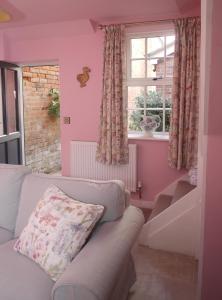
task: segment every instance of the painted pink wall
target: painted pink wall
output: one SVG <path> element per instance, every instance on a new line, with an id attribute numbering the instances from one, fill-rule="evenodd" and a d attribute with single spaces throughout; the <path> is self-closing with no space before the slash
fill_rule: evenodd
<path id="1" fill-rule="evenodd" d="M 71 140 L 97 141 L 98 137 L 99 117 L 100 104 L 101 100 L 102 82 L 103 50 L 103 35 L 101 31 L 94 33 L 87 20 L 87 26 L 79 23 L 80 35 L 73 34 L 73 29 L 70 33 L 70 24 L 62 24 L 64 32 L 64 37 L 62 37 L 61 24 L 58 24 L 58 29 L 54 24 L 54 29 L 39 25 L 33 28 L 23 29 L 11 29 L 6 32 L 8 39 L 7 52 L 4 54 L 6 59 L 19 63 L 42 62 L 56 61 L 60 64 L 61 96 L 61 121 L 62 121 L 64 116 L 71 116 L 71 125 L 65 125 L 61 122 L 62 161 L 62 171 L 64 175 L 69 175 L 69 159 L 70 155 L 69 150 Z M 144 186 L 143 200 L 152 200 L 155 194 L 159 192 L 182 173 L 168 167 L 167 162 L 167 153 L 168 143 L 165 141 L 154 141 L 150 140 L 142 141 L 129 141 L 138 144 L 138 179 L 142 181 Z M 76 74 L 80 73 L 84 65 L 88 65 L 92 70 L 90 80 L 86 88 L 80 88 L 76 78 Z M 41 38 L 41 31 L 43 36 L 45 38 Z M 30 33 L 35 32 L 34 36 Z"/>
<path id="2" fill-rule="evenodd" d="M 222 58 L 222 34 L 221 36 L 222 20 L 221 16 L 222 10 L 222 0 L 209 0 L 208 4 L 209 6 L 211 1 L 213 5 L 212 16 L 212 32 L 205 38 L 209 40 L 211 35 L 212 42 L 211 45 L 210 69 L 209 98 L 208 121 L 207 169 L 206 172 L 207 176 L 206 181 L 206 194 L 205 211 L 204 246 L 203 260 L 202 281 L 202 300 L 222 300 L 222 282 L 221 278 L 222 262 L 222 183 L 221 179 L 222 161 L 221 155 L 222 153 L 222 124 L 221 120 L 222 106 L 222 86 L 221 82 Z"/>
<path id="3" fill-rule="evenodd" d="M 1 32 L 0 35 L 0 56 L 3 60 L 4 58 L 4 53 L 5 55 L 4 50 L 4 36 Z"/>
<path id="4" fill-rule="evenodd" d="M 166 186 L 174 181 L 178 176 L 182 176 L 184 172 L 180 172 L 170 168 L 168 165 L 168 141 L 143 140 L 130 140 L 130 143 L 136 143 L 138 151 L 138 180 L 142 181 L 143 185 L 143 200 L 153 200 L 156 194 L 163 190 Z"/>

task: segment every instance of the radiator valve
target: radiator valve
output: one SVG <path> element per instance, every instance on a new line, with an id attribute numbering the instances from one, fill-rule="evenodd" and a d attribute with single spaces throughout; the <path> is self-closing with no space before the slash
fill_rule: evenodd
<path id="1" fill-rule="evenodd" d="M 139 181 L 138 180 L 137 191 L 139 194 L 139 199 L 143 198 L 142 197 L 142 183 L 143 182 Z"/>

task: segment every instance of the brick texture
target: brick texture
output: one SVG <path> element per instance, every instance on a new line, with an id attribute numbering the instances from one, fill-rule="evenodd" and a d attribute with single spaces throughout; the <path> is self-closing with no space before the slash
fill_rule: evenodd
<path id="1" fill-rule="evenodd" d="M 59 66 L 39 66 L 37 67 L 23 67 L 23 83 L 24 105 L 24 120 L 25 142 L 25 148 L 26 164 L 31 167 L 34 171 L 48 173 L 56 172 L 61 169 L 61 160 L 60 156 L 61 152 L 60 135 L 60 120 L 48 116 L 48 107 L 50 100 L 48 96 L 49 90 L 53 88 L 59 89 Z"/>

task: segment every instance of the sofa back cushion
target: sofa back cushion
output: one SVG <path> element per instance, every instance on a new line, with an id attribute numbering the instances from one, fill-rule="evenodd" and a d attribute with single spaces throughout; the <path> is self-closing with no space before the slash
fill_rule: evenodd
<path id="1" fill-rule="evenodd" d="M 0 164 L 0 226 L 10 231 L 14 231 L 19 202 L 21 187 L 23 181 L 26 174 L 32 172 L 27 168 L 23 166 L 13 165 Z"/>
<path id="2" fill-rule="evenodd" d="M 105 207 L 105 212 L 101 221 L 113 221 L 121 217 L 125 209 L 125 192 L 124 185 L 118 181 L 96 181 L 72 178 L 70 177 L 55 176 L 38 174 L 29 174 L 25 179 L 22 186 L 20 203 L 15 231 L 15 237 L 19 236 L 26 225 L 31 214 L 42 195 L 51 184 L 55 185 L 70 197 L 86 203 L 99 204 Z"/>

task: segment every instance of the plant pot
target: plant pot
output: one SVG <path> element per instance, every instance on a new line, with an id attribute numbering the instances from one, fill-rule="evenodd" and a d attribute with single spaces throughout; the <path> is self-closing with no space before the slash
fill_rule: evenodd
<path id="1" fill-rule="evenodd" d="M 153 130 L 144 130 L 143 132 L 143 136 L 146 137 L 153 137 Z"/>

